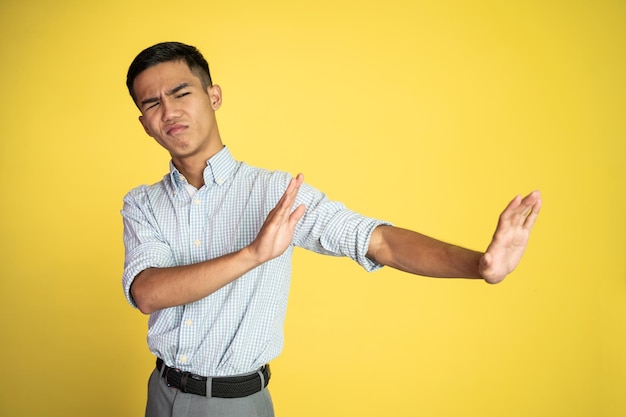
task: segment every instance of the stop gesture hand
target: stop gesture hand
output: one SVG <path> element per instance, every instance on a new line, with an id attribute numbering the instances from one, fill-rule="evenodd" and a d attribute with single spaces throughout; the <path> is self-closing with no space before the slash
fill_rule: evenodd
<path id="1" fill-rule="evenodd" d="M 536 220 L 542 204 L 541 196 L 539 191 L 535 191 L 524 198 L 518 196 L 510 202 L 500 216 L 496 230 L 486 252 L 481 258 L 479 264 L 479 272 L 483 279 L 489 283 L 494 284 L 501 281 L 516 268 L 520 261 L 528 243 L 530 232 Z"/>
<path id="2" fill-rule="evenodd" d="M 250 246 L 260 263 L 265 262 L 281 255 L 288 248 L 292 241 L 296 225 L 305 212 L 306 208 L 304 205 L 300 205 L 292 212 L 293 206 L 300 187 L 303 182 L 303 174 L 298 174 L 296 178 L 292 178 L 286 190 L 277 204 L 269 213 L 263 225 L 256 238 Z"/>

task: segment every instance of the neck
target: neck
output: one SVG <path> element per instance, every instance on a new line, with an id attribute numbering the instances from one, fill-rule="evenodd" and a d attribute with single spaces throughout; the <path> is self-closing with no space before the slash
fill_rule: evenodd
<path id="1" fill-rule="evenodd" d="M 188 156 L 184 158 L 180 158 L 172 157 L 172 160 L 175 166 L 182 175 L 184 175 L 188 183 L 198 189 L 200 189 L 204 184 L 204 171 L 207 165 L 207 161 L 213 156 L 225 147 L 220 143 L 219 147 L 208 152 L 207 152 L 192 156 Z"/>

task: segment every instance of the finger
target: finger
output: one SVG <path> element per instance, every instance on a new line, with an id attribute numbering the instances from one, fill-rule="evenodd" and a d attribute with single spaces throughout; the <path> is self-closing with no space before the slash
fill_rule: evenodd
<path id="1" fill-rule="evenodd" d="M 303 182 L 303 174 L 297 174 L 296 178 L 292 178 L 282 198 L 282 203 L 283 208 L 286 212 L 290 212 L 298 194 L 300 187 Z"/>
<path id="2" fill-rule="evenodd" d="M 291 214 L 289 218 L 289 224 L 291 229 L 293 230 L 298 221 L 302 218 L 305 213 L 306 209 L 306 205 L 302 204 L 297 207 L 296 208 Z"/>
<path id="3" fill-rule="evenodd" d="M 542 201 L 541 196 L 539 191 L 536 191 L 530 194 L 529 197 L 533 197 L 531 202 L 532 204 L 530 207 L 529 212 L 525 220 L 524 227 L 529 230 L 533 227 L 535 223 L 542 206 Z"/>
<path id="4" fill-rule="evenodd" d="M 515 198 L 510 201 L 501 214 L 499 218 L 499 225 L 513 224 L 522 225 L 524 218 L 519 218 L 519 211 L 521 204 L 522 198 L 519 194 Z"/>
<path id="5" fill-rule="evenodd" d="M 534 191 L 523 198 L 519 195 L 514 198 L 507 206 L 502 214 L 501 218 L 506 221 L 507 221 L 516 226 L 532 227 L 533 222 L 532 219 L 535 219 L 541 206 L 540 191 Z M 531 222 L 529 225 L 529 218 Z"/>
<path id="6" fill-rule="evenodd" d="M 292 179 L 291 184 L 293 184 L 291 191 L 294 201 L 300 189 L 300 188 L 303 183 L 304 177 L 302 173 L 300 173 L 294 178 L 296 179 Z"/>
<path id="7" fill-rule="evenodd" d="M 298 193 L 300 187 L 303 182 L 303 175 L 299 173 L 296 177 L 291 179 L 285 191 L 270 214 L 273 216 L 276 216 L 278 221 L 284 221 L 289 215 Z"/>
<path id="8" fill-rule="evenodd" d="M 529 210 L 533 208 L 536 204 L 541 202 L 541 193 L 537 190 L 535 190 L 522 199 L 521 204 L 523 206 L 527 209 Z"/>
<path id="9" fill-rule="evenodd" d="M 284 205 L 285 201 L 289 200 L 294 198 L 301 183 L 300 177 L 301 173 L 295 178 L 291 178 L 286 188 L 281 197 L 275 206 L 280 206 Z"/>
<path id="10" fill-rule="evenodd" d="M 522 216 L 523 216 L 524 222 L 530 214 L 534 212 L 538 212 L 541 204 L 541 200 L 539 191 L 534 191 L 528 195 L 522 199 L 521 199 L 519 207 L 516 212 Z"/>

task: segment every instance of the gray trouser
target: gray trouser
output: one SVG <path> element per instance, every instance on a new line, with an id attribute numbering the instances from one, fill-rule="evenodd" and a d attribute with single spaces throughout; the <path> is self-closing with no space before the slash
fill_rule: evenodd
<path id="1" fill-rule="evenodd" d="M 183 393 L 173 387 L 168 387 L 156 367 L 149 378 L 148 387 L 148 397 L 145 417 L 275 417 L 271 397 L 267 388 L 247 397 L 239 398 L 210 398 L 193 394 Z"/>

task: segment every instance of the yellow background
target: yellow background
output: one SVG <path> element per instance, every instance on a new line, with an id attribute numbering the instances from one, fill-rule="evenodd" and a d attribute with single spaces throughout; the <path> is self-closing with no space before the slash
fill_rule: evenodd
<path id="1" fill-rule="evenodd" d="M 237 159 L 263 167 L 305 173 L 307 181 L 354 209 L 467 247 L 485 248 L 501 210 L 514 194 L 541 188 L 545 203 L 524 261 L 510 279 L 497 286 L 468 281 L 423 279 L 387 269 L 369 275 L 350 261 L 297 252 L 283 355 L 274 362 L 271 388 L 278 416 L 626 416 L 626 251 L 625 190 L 626 4 L 622 1 L 325 1 L 69 1 L 1 0 L 0 5 L 1 72 L 0 175 L 3 184 L 0 202 L 0 329 L 0 416 L 142 416 L 147 377 L 154 363 L 145 343 L 146 318 L 125 303 L 120 282 L 123 259 L 120 209 L 123 195 L 133 186 L 158 181 L 167 169 L 168 155 L 143 133 L 124 85 L 126 69 L 140 49 L 165 39 L 196 44 L 209 60 L 215 81 L 224 89 L 224 104 L 218 115 L 223 138 Z"/>

